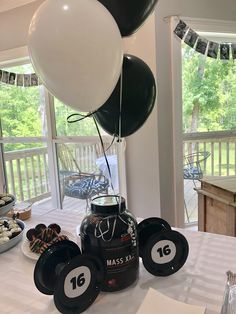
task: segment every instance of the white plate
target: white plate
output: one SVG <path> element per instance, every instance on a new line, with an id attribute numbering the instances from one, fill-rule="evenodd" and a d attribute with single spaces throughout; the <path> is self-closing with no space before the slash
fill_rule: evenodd
<path id="1" fill-rule="evenodd" d="M 30 250 L 29 243 L 29 241 L 26 237 L 23 241 L 21 248 L 22 251 L 25 256 L 31 259 L 37 261 L 40 255 L 40 254 L 35 253 Z M 68 237 L 69 239 L 70 240 L 76 242 L 75 240 L 75 236 L 67 231 L 61 230 L 60 235 L 64 235 Z"/>

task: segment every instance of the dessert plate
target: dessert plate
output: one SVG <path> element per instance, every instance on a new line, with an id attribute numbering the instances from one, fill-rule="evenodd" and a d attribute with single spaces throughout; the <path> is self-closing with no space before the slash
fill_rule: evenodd
<path id="1" fill-rule="evenodd" d="M 30 244 L 29 240 L 25 237 L 22 244 L 21 249 L 24 255 L 32 260 L 33 260 L 37 261 L 40 255 L 40 254 L 35 253 L 30 250 L 29 244 Z M 61 230 L 60 235 L 64 235 L 68 237 L 69 239 L 70 240 L 76 242 L 76 238 L 73 234 L 63 230 Z"/>

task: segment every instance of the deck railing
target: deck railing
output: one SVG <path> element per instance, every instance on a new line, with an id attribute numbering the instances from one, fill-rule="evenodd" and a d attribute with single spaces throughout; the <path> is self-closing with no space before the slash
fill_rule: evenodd
<path id="1" fill-rule="evenodd" d="M 48 166 L 48 158 L 47 147 L 39 147 L 41 148 L 36 148 L 13 151 L 5 152 L 4 156 L 6 173 L 8 190 L 11 193 L 15 195 L 18 201 L 29 201 L 33 202 L 41 200 L 50 196 L 50 188 Z M 103 151 L 99 139 L 97 142 L 89 143 L 87 142 L 68 144 L 72 153 L 79 165 L 81 171 L 94 171 L 96 166 L 96 158 L 101 157 Z M 104 142 L 105 148 L 109 148 L 106 154 L 117 154 L 117 145 L 112 145 L 109 149 L 110 142 Z M 61 144 L 58 144 L 58 149 L 59 147 Z"/>
<path id="2" fill-rule="evenodd" d="M 9 192 L 15 195 L 19 201 L 27 200 L 36 201 L 50 196 L 50 189 L 48 169 L 48 156 L 46 147 L 42 147 L 23 150 L 7 152 L 4 155 L 6 166 L 7 182 Z M 212 133 L 184 134 L 183 150 L 184 154 L 205 151 L 210 152 L 210 157 L 203 163 L 202 167 L 205 175 L 218 176 L 223 176 L 236 175 L 236 134 L 233 132 L 216 132 Z M 91 143 L 87 142 L 68 144 L 76 160 L 79 161 L 79 165 L 82 171 L 93 171 L 95 166 L 95 159 L 103 155 L 101 145 L 98 141 Z M 117 146 L 112 144 L 107 153 L 110 154 L 117 154 Z M 105 143 L 106 148 L 110 143 Z"/>
<path id="3" fill-rule="evenodd" d="M 183 150 L 183 154 L 194 153 L 205 151 L 210 152 L 210 157 L 204 161 L 202 165 L 201 165 L 205 175 L 212 176 L 225 176 L 236 175 L 236 132 L 225 132 L 223 131 L 221 132 L 198 133 L 186 134 L 184 135 Z"/>
<path id="4" fill-rule="evenodd" d="M 50 194 L 49 180 L 48 169 L 48 156 L 46 147 L 42 147 L 40 148 L 36 148 L 21 150 L 7 152 L 4 154 L 8 191 L 16 196 L 17 200 L 20 201 L 29 200 L 33 202 L 40 200 L 49 196 Z"/>

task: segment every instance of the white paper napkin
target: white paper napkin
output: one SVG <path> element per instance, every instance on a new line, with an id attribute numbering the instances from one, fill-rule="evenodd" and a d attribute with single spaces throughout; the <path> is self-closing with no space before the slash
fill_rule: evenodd
<path id="1" fill-rule="evenodd" d="M 179 314 L 204 314 L 205 312 L 205 307 L 191 305 L 180 302 L 170 298 L 162 294 L 151 288 L 150 288 L 146 296 L 137 313 L 138 314 L 174 314 L 172 313 Z"/>

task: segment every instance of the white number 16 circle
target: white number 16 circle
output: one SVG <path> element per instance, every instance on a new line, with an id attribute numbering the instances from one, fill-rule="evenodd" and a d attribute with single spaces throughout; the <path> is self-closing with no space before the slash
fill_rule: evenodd
<path id="1" fill-rule="evenodd" d="M 84 293 L 87 289 L 89 286 L 91 279 L 91 273 L 89 268 L 85 266 L 81 266 L 76 268 L 75 268 L 68 273 L 65 279 L 64 284 L 64 289 L 65 295 L 69 298 L 74 298 L 78 297 Z"/>
<path id="2" fill-rule="evenodd" d="M 153 261 L 154 262 L 158 264 L 163 264 L 171 262 L 174 258 L 176 254 L 176 247 L 174 243 L 172 241 L 168 240 L 160 240 L 162 241 L 158 241 L 153 247 L 151 251 L 151 257 Z"/>

